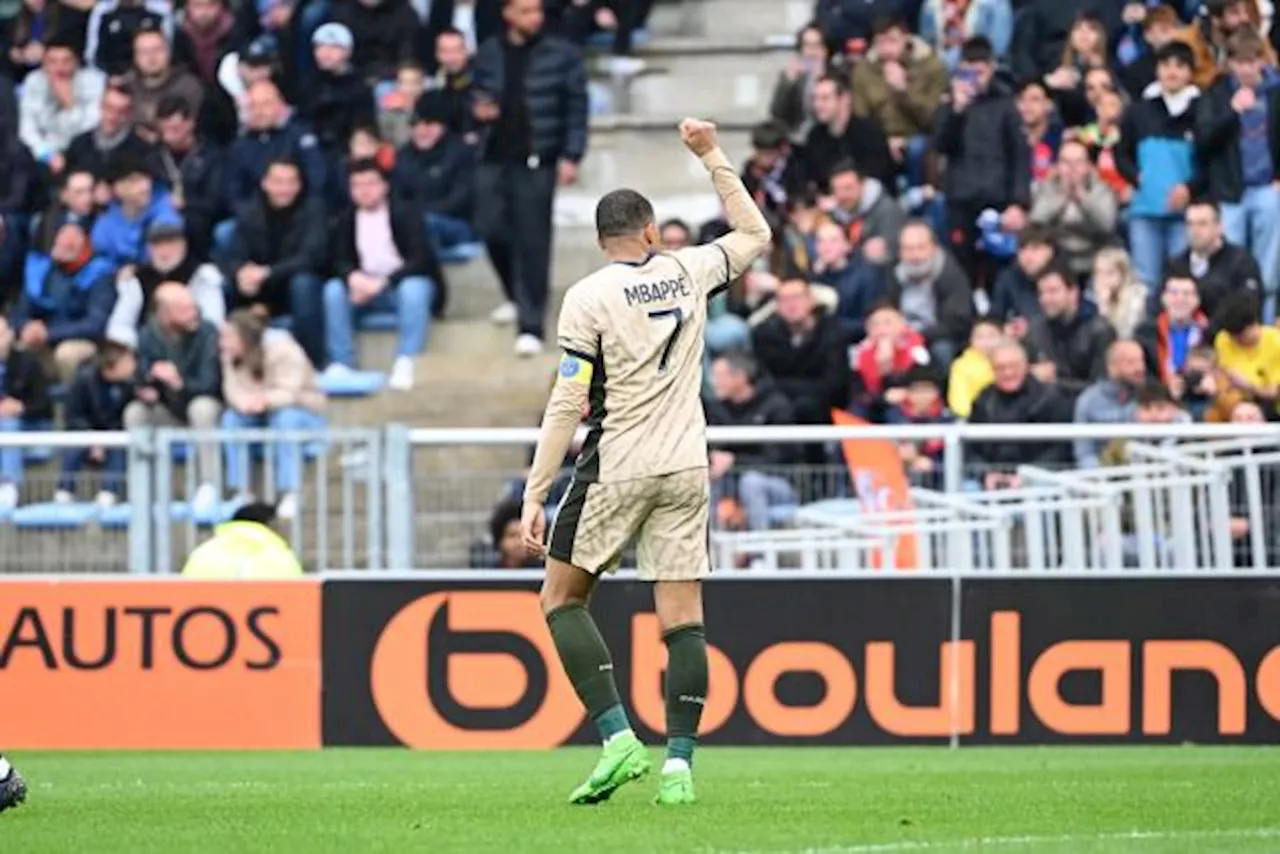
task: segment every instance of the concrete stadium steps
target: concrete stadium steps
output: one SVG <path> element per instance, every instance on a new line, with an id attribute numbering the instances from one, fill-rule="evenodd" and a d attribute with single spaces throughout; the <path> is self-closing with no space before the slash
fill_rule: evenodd
<path id="1" fill-rule="evenodd" d="M 686 0 L 678 4 L 657 4 L 650 18 L 649 25 L 655 39 L 665 41 L 668 35 L 681 34 L 714 35 L 721 38 L 764 38 L 784 33 L 794 33 L 812 17 L 813 0 Z"/>
<path id="2" fill-rule="evenodd" d="M 704 168 L 680 143 L 676 127 L 679 117 L 671 113 L 662 117 L 597 124 L 593 129 L 588 154 L 581 167 L 579 184 L 558 194 L 556 209 L 557 226 L 576 225 L 591 228 L 595 201 L 606 192 L 624 186 L 631 187 L 650 196 L 657 202 L 666 197 L 698 196 L 708 199 L 714 210 L 716 200 Z M 749 124 L 744 122 L 736 127 L 730 125 L 720 132 L 722 147 L 735 163 L 742 162 L 749 153 Z M 667 215 L 659 209 L 659 217 Z"/>
<path id="3" fill-rule="evenodd" d="M 791 52 L 784 48 L 771 48 L 759 42 L 746 43 L 717 40 L 681 39 L 667 41 L 641 53 L 648 66 L 648 72 L 631 81 L 630 112 L 636 115 L 658 115 L 674 113 L 723 120 L 745 114 L 757 121 L 766 114 L 770 96 L 779 73 L 785 68 Z"/>

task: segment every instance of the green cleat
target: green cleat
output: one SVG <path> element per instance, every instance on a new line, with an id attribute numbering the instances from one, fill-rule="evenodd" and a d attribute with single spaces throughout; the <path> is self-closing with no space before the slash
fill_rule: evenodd
<path id="1" fill-rule="evenodd" d="M 659 790 L 654 800 L 655 804 L 664 806 L 692 804 L 696 802 L 693 785 L 692 771 L 687 769 L 662 774 Z"/>
<path id="2" fill-rule="evenodd" d="M 602 755 L 588 779 L 574 790 L 569 799 L 571 804 L 595 804 L 607 801 L 617 789 L 626 783 L 643 778 L 649 772 L 651 765 L 646 748 L 634 734 L 616 736 L 604 746 Z"/>

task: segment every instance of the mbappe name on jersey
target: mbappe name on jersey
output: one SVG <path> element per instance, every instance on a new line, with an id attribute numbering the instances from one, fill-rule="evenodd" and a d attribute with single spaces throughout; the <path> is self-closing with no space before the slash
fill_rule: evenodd
<path id="1" fill-rule="evenodd" d="M 692 295 L 686 280 L 682 277 L 677 279 L 670 279 L 636 284 L 625 288 L 624 292 L 628 306 L 642 305 L 666 301 L 676 297 L 686 297 Z"/>

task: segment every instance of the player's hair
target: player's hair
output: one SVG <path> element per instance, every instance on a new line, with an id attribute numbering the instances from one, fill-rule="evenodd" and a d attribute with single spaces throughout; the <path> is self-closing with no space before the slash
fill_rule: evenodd
<path id="1" fill-rule="evenodd" d="M 932 225 L 924 219 L 917 217 L 913 217 L 906 220 L 899 231 L 899 236 L 908 229 L 923 229 L 935 247 L 939 244 Z"/>
<path id="2" fill-rule="evenodd" d="M 131 41 L 136 44 L 138 40 L 147 36 L 155 35 L 161 38 L 168 47 L 169 40 L 163 31 L 154 26 L 145 26 L 145 25 L 135 32 Z"/>
<path id="3" fill-rule="evenodd" d="M 597 205 L 595 215 L 598 239 L 602 240 L 636 235 L 656 220 L 652 203 L 642 194 L 634 190 L 624 188 L 610 192 L 601 198 Z"/>
<path id="4" fill-rule="evenodd" d="M 865 318 L 869 319 L 875 314 L 884 311 L 891 311 L 900 315 L 902 314 L 895 302 L 887 298 L 878 298 L 869 305 L 865 313 Z"/>
<path id="5" fill-rule="evenodd" d="M 903 383 L 907 386 L 918 384 L 929 384 L 940 390 L 943 384 L 943 380 L 940 370 L 932 364 L 924 364 L 914 363 L 903 375 Z"/>
<path id="6" fill-rule="evenodd" d="M 979 35 L 970 38 L 964 42 L 961 48 L 961 61 L 971 63 L 994 63 L 996 59 L 995 50 L 990 40 L 984 36 Z"/>
<path id="7" fill-rule="evenodd" d="M 1245 27 L 1233 33 L 1227 41 L 1227 54 L 1229 59 L 1240 61 L 1252 61 L 1265 58 L 1266 52 L 1265 43 L 1257 31 L 1250 27 Z"/>
<path id="8" fill-rule="evenodd" d="M 1260 322 L 1260 314 L 1257 298 L 1253 293 L 1246 291 L 1236 291 L 1224 299 L 1215 316 L 1216 326 L 1231 336 L 1238 336 L 1250 327 Z"/>

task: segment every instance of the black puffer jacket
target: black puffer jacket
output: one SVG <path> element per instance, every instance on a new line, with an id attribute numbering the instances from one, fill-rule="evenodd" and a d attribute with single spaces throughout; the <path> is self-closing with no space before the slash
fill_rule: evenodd
<path id="1" fill-rule="evenodd" d="M 1072 402 L 1056 388 L 1041 383 L 1029 374 L 1017 392 L 1005 393 L 993 384 L 982 391 L 975 401 L 969 419 L 970 424 L 1016 425 L 1021 424 L 1066 424 L 1073 420 Z M 1011 471 L 1020 465 L 1056 466 L 1071 461 L 1071 445 L 1065 442 L 973 442 L 966 445 L 966 462 L 980 475 L 988 471 Z"/>
<path id="2" fill-rule="evenodd" d="M 394 78 L 399 63 L 415 58 L 422 27 L 417 15 L 407 0 L 379 0 L 375 3 L 367 4 L 358 0 L 348 0 L 334 5 L 331 19 L 346 26 L 353 35 L 354 47 L 352 62 L 357 74 L 366 81 Z"/>
<path id="3" fill-rule="evenodd" d="M 300 112 L 314 130 L 322 148 L 328 157 L 339 156 L 347 151 L 352 130 L 359 125 L 373 125 L 375 121 L 375 104 L 372 89 L 354 72 L 335 74 L 319 71 L 311 83 L 302 94 Z"/>
<path id="4" fill-rule="evenodd" d="M 1056 385 L 1064 394 L 1073 400 L 1085 387 L 1106 376 L 1106 351 L 1116 339 L 1116 332 L 1109 322 L 1098 313 L 1081 310 L 1069 320 L 1051 319 L 1042 315 L 1031 320 L 1025 342 L 1032 362 L 1049 362 L 1055 365 L 1057 374 Z"/>
<path id="5" fill-rule="evenodd" d="M 991 206 L 1000 209 L 1014 203 L 1026 209 L 1030 206 L 1030 153 L 1012 91 L 1004 82 L 994 78 L 985 91 L 979 94 L 964 111 L 958 112 L 948 103 L 939 110 L 938 127 L 935 137 L 935 150 L 948 158 L 945 187 L 948 202 L 977 206 Z"/>

